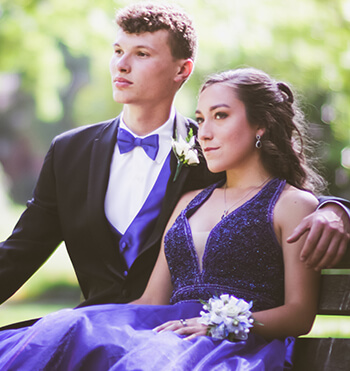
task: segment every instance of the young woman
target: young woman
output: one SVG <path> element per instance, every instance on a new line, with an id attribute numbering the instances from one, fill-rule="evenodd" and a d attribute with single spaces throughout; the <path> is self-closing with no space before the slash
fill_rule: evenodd
<path id="1" fill-rule="evenodd" d="M 200 93 L 196 115 L 199 128 L 198 138 L 210 170 L 214 172 L 226 171 L 226 179 L 205 189 L 187 194 L 179 202 L 168 225 L 158 260 L 144 294 L 131 305 L 110 304 L 57 312 L 44 318 L 31 327 L 0 332 L 0 365 L 2 370 L 13 369 L 82 370 L 263 370 L 282 370 L 290 359 L 293 337 L 307 333 L 313 324 L 318 297 L 319 274 L 302 263 L 299 258 L 303 240 L 293 243 L 286 243 L 287 237 L 304 217 L 315 210 L 318 202 L 310 191 L 316 191 L 323 181 L 307 165 L 302 146 L 302 118 L 296 106 L 290 89 L 285 83 L 277 83 L 264 73 L 254 69 L 242 69 L 222 73 L 208 78 Z M 246 322 L 252 327 L 248 336 L 237 336 L 232 332 L 230 340 L 207 336 L 208 331 L 219 326 L 200 320 L 201 302 L 223 294 L 231 295 L 253 303 L 252 309 L 254 322 Z"/>

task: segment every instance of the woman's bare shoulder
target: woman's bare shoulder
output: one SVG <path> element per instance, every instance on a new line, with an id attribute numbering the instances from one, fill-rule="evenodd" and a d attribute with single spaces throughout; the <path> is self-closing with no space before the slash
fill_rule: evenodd
<path id="1" fill-rule="evenodd" d="M 282 220 L 286 218 L 290 221 L 293 217 L 300 220 L 307 215 L 311 213 L 315 210 L 318 205 L 318 201 L 314 194 L 311 192 L 299 189 L 287 183 L 276 205 L 275 212 Z"/>
<path id="2" fill-rule="evenodd" d="M 313 193 L 308 191 L 299 189 L 287 183 L 282 193 L 279 201 L 285 206 L 293 207 L 309 207 L 313 208 L 317 207 L 318 203 L 317 199 Z"/>

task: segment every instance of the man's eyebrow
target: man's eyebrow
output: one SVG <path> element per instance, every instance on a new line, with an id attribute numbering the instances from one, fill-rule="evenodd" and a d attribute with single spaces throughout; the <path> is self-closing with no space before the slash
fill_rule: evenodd
<path id="1" fill-rule="evenodd" d="M 131 48 L 136 49 L 141 49 L 156 50 L 156 49 L 148 45 L 144 45 L 140 44 L 142 45 L 136 45 Z M 114 46 L 123 47 L 117 42 L 115 42 L 111 45 Z"/>

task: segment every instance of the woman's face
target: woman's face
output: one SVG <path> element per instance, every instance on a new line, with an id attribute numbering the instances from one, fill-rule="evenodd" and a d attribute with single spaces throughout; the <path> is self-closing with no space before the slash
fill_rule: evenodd
<path id="1" fill-rule="evenodd" d="M 200 94 L 196 112 L 196 117 L 199 127 L 198 138 L 209 168 L 213 172 L 218 172 L 241 168 L 249 165 L 251 160 L 259 156 L 258 151 L 255 147 L 256 137 L 257 134 L 262 135 L 263 131 L 251 125 L 247 120 L 245 107 L 242 101 L 237 98 L 232 88 L 222 83 L 217 83 L 208 87 Z"/>

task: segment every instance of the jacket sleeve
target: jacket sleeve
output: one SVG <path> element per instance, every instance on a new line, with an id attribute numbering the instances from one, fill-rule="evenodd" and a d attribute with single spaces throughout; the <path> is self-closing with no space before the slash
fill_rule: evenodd
<path id="1" fill-rule="evenodd" d="M 34 190 L 32 199 L 28 201 L 27 206 L 17 223 L 12 233 L 8 239 L 0 244 L 0 302 L 5 301 L 21 287 L 49 257 L 62 240 L 62 235 L 57 210 L 56 200 L 55 181 L 52 162 L 53 162 L 54 142 L 53 142 L 45 158 L 38 181 Z"/>
<path id="2" fill-rule="evenodd" d="M 350 201 L 347 200 L 342 198 L 339 198 L 331 196 L 321 196 L 323 197 L 319 197 L 319 204 L 318 208 L 320 208 L 326 204 L 331 203 L 335 203 L 341 206 L 345 211 L 349 217 L 350 220 Z"/>

